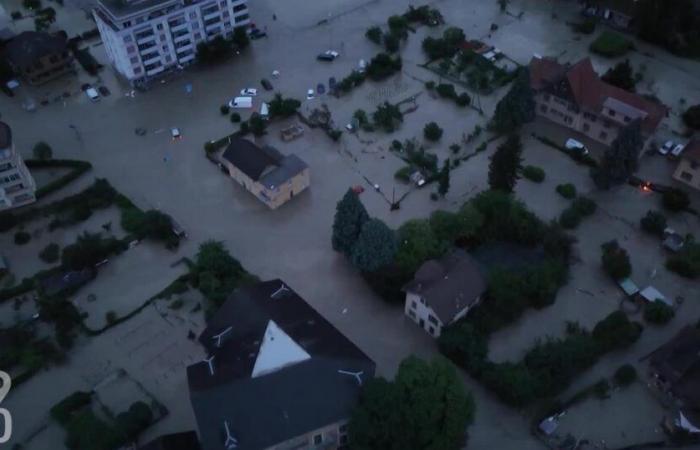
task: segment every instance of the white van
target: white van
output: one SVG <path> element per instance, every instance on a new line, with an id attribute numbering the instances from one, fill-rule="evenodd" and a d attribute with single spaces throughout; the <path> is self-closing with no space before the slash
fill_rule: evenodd
<path id="1" fill-rule="evenodd" d="M 570 151 L 584 155 L 588 155 L 589 151 L 588 150 L 583 143 L 569 137 L 565 144 L 565 148 Z"/>
<path id="2" fill-rule="evenodd" d="M 260 108 L 260 112 L 259 112 L 262 118 L 267 119 L 269 118 L 269 107 L 268 103 L 264 102 L 262 102 Z"/>
<path id="3" fill-rule="evenodd" d="M 252 97 L 236 97 L 229 102 L 229 107 L 234 108 L 241 109 L 248 108 L 252 108 Z"/>
<path id="4" fill-rule="evenodd" d="M 86 94 L 92 101 L 98 101 L 100 98 L 100 96 L 96 89 L 95 89 L 91 87 L 85 90 Z"/>

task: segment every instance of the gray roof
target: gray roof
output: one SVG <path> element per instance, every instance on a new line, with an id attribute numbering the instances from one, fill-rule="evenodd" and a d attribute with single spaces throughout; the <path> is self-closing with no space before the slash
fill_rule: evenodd
<path id="1" fill-rule="evenodd" d="M 67 49 L 67 41 L 65 33 L 62 32 L 51 34 L 44 32 L 24 31 L 12 39 L 6 44 L 5 51 L 5 55 L 12 64 L 19 67 L 25 67 L 31 65 L 44 56 L 61 53 Z"/>
<path id="2" fill-rule="evenodd" d="M 0 149 L 4 149 L 12 147 L 12 133 L 11 129 L 7 123 L 0 121 Z"/>
<path id="3" fill-rule="evenodd" d="M 486 289 L 486 283 L 475 260 L 464 251 L 458 249 L 439 260 L 430 260 L 424 263 L 416 272 L 413 280 L 403 287 L 404 291 L 416 294 L 425 299 L 427 305 L 431 307 L 444 325 L 452 322 L 456 314 L 475 303 Z"/>
<path id="4" fill-rule="evenodd" d="M 187 370 L 191 401 L 197 422 L 202 450 L 224 450 L 224 422 L 227 422 L 232 435 L 238 442 L 237 450 L 252 450 L 263 449 L 349 417 L 361 388 L 354 377 L 342 374 L 337 371 L 363 372 L 362 379 L 366 381 L 374 376 L 375 366 L 373 361 L 281 280 L 271 280 L 236 290 L 213 316 L 199 339 L 213 357 L 214 374 L 210 373 L 208 363 L 202 362 L 189 366 Z M 308 354 L 309 358 L 254 377 L 253 372 L 270 320 L 274 322 L 288 337 Z M 224 330 L 228 330 L 217 347 L 216 336 Z"/>
<path id="5" fill-rule="evenodd" d="M 282 159 L 277 167 L 261 177 L 260 182 L 262 184 L 268 188 L 273 188 L 280 185 L 289 180 L 307 168 L 307 164 L 294 154 L 290 154 Z"/>
<path id="6" fill-rule="evenodd" d="M 143 0 L 139 1 L 129 0 L 99 0 L 99 4 L 113 16 L 117 18 L 124 17 L 150 9 L 166 5 L 167 4 L 177 4 L 182 2 L 175 0 Z"/>
<path id="7" fill-rule="evenodd" d="M 231 163 L 254 181 L 258 181 L 269 189 L 280 185 L 289 180 L 308 167 L 300 158 L 293 154 L 285 156 L 272 147 L 268 146 L 259 147 L 252 142 L 235 136 L 222 155 L 222 158 Z"/>

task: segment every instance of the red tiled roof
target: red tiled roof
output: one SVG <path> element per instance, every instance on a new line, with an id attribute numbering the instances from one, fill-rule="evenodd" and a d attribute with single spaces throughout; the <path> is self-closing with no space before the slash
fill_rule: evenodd
<path id="1" fill-rule="evenodd" d="M 647 113 L 647 117 L 642 121 L 642 129 L 649 133 L 654 132 L 663 118 L 668 114 L 668 107 L 648 100 L 641 96 L 603 82 L 593 68 L 590 59 L 586 58 L 569 67 L 561 65 L 553 59 L 543 58 L 533 58 L 530 64 L 531 85 L 533 89 L 538 90 L 542 89 L 565 74 L 576 102 L 581 107 L 592 111 L 601 112 L 603 104 L 607 98 L 612 98 Z"/>

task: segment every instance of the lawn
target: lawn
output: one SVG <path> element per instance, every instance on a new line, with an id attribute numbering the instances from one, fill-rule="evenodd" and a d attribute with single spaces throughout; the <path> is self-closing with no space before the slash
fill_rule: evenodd
<path id="1" fill-rule="evenodd" d="M 590 44 L 590 51 L 597 54 L 608 57 L 617 57 L 625 54 L 634 48 L 632 42 L 620 34 L 609 31 L 604 31 Z"/>

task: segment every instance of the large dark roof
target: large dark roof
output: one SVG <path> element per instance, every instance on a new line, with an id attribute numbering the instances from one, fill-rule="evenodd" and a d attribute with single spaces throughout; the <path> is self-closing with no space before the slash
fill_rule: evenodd
<path id="1" fill-rule="evenodd" d="M 185 432 L 175 433 L 161 436 L 140 447 L 139 450 L 201 450 L 196 432 L 192 431 Z"/>
<path id="2" fill-rule="evenodd" d="M 650 364 L 654 370 L 666 380 L 671 383 L 676 383 L 688 375 L 688 373 L 700 367 L 700 329 L 695 328 L 690 326 L 686 326 L 671 340 L 654 351 L 650 356 Z"/>
<path id="3" fill-rule="evenodd" d="M 211 319 L 199 340 L 213 357 L 213 376 L 206 361 L 188 367 L 187 372 L 191 400 L 197 421 L 203 450 L 224 450 L 224 422 L 228 423 L 231 433 L 238 441 L 238 450 L 263 449 L 348 417 L 357 400 L 360 388 L 355 378 L 337 371 L 363 372 L 362 379 L 366 381 L 374 375 L 375 365 L 366 355 L 281 280 L 272 280 L 236 290 Z M 272 322 L 283 334 L 277 336 L 279 342 L 289 338 L 308 358 L 259 375 L 253 375 L 263 344 L 268 345 L 266 331 Z M 216 336 L 228 329 L 219 346 Z"/>
<path id="4" fill-rule="evenodd" d="M 250 141 L 237 137 L 232 139 L 230 144 L 224 152 L 222 157 L 240 170 L 254 181 L 258 181 L 270 189 L 278 186 L 292 178 L 308 166 L 294 154 L 285 156 L 272 147 L 267 146 L 259 147 Z"/>
<path id="5" fill-rule="evenodd" d="M 5 123 L 0 121 L 0 150 L 3 149 L 10 148 L 12 144 L 12 135 L 11 128 Z"/>
<path id="6" fill-rule="evenodd" d="M 59 33 L 51 34 L 44 32 L 25 31 L 16 36 L 6 44 L 5 55 L 11 63 L 19 67 L 25 67 L 31 65 L 44 56 L 60 53 L 66 50 L 67 44 L 65 33 Z"/>
<path id="7" fill-rule="evenodd" d="M 421 296 L 434 311 L 443 324 L 449 324 L 460 311 L 476 302 L 480 296 L 486 289 L 486 283 L 475 260 L 463 250 L 456 250 L 439 260 L 430 260 L 424 263 L 416 272 L 413 280 L 404 286 L 404 291 L 411 292 Z"/>

